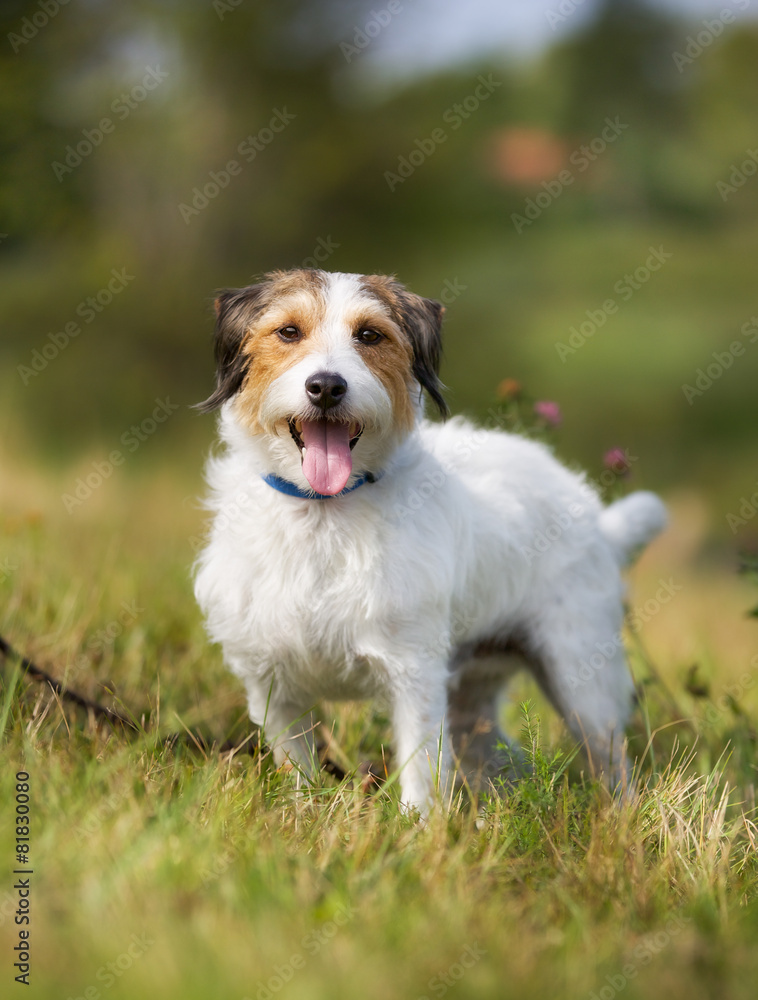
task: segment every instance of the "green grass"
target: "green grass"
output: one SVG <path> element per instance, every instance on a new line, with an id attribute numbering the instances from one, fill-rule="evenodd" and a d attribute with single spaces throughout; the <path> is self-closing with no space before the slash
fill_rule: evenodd
<path id="1" fill-rule="evenodd" d="M 643 788 L 636 802 L 616 804 L 586 771 L 560 724 L 528 681 L 518 681 L 508 718 L 533 766 L 530 778 L 475 805 L 465 795 L 421 827 L 398 810 L 395 784 L 367 797 L 351 779 L 341 783 L 325 774 L 301 800 L 294 796 L 292 776 L 275 770 L 268 756 L 163 747 L 159 735 L 197 725 L 218 741 L 248 733 L 241 689 L 206 642 L 189 583 L 189 567 L 203 518 L 189 500 L 200 484 L 174 469 L 112 480 L 70 516 L 59 501 L 73 475 L 33 472 L 6 458 L 0 489 L 0 633 L 61 679 L 104 702 L 136 712 L 142 731 L 130 741 L 114 734 L 4 664 L 1 697 L 0 947 L 4 996 L 44 997 L 281 998 L 493 997 L 753 997 L 758 965 L 758 854 L 754 807 L 756 687 L 748 649 L 755 625 L 742 619 L 754 595 L 747 581 L 677 569 L 686 586 L 638 635 L 652 651 L 629 639 L 642 700 L 629 733 Z M 11 822 L 15 772 L 23 766 L 31 774 L 32 986 L 24 991 L 12 981 L 14 831 Z M 364 759 L 381 759 L 388 726 L 369 706 L 325 706 L 333 757 L 352 771 Z M 642 602 L 674 558 L 662 550 L 658 562 L 640 567 L 633 596 Z M 685 632 L 700 649 L 700 671 L 690 678 Z"/>

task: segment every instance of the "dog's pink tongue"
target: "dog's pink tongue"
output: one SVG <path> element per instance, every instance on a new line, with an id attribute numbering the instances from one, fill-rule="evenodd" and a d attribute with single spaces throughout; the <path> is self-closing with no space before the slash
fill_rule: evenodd
<path id="1" fill-rule="evenodd" d="M 320 494 L 333 495 L 339 493 L 345 486 L 352 472 L 352 457 L 349 444 L 349 424 L 323 420 L 309 421 L 303 420 L 301 435 L 306 449 L 302 464 L 303 472 L 312 489 Z"/>

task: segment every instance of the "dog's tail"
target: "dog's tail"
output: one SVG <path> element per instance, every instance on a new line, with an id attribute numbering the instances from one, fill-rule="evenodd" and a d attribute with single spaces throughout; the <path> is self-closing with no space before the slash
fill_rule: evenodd
<path id="1" fill-rule="evenodd" d="M 640 550 L 665 527 L 667 520 L 667 513 L 663 502 L 652 492 L 638 491 L 609 505 L 601 514 L 599 520 L 600 529 L 615 551 L 623 566 L 631 563 Z"/>

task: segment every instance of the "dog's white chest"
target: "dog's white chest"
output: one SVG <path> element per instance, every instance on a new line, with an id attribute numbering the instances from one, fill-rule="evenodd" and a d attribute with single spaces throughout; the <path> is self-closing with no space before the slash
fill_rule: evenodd
<path id="1" fill-rule="evenodd" d="M 214 539 L 198 581 L 202 588 L 214 592 L 218 600 L 210 602 L 209 624 L 218 642 L 241 647 L 233 667 L 237 673 L 275 673 L 317 696 L 336 699 L 365 697 L 377 692 L 377 678 L 371 675 L 369 663 L 373 632 L 387 627 L 385 602 L 377 601 L 377 582 L 384 573 L 382 551 L 369 524 L 361 532 L 348 532 L 313 508 L 302 518 L 257 516 L 246 525 L 235 524 Z"/>

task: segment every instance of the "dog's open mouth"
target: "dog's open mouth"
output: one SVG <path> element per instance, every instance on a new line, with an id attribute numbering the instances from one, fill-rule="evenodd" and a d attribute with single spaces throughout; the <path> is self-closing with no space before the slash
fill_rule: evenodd
<path id="1" fill-rule="evenodd" d="M 288 421 L 291 435 L 301 452 L 303 473 L 314 491 L 326 495 L 335 495 L 344 488 L 352 472 L 352 450 L 363 432 L 363 428 L 359 423 L 334 421 L 323 419 L 312 420 L 293 418 Z"/>

